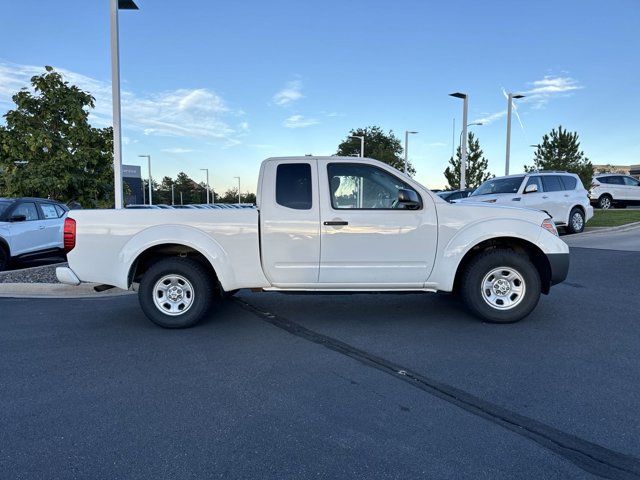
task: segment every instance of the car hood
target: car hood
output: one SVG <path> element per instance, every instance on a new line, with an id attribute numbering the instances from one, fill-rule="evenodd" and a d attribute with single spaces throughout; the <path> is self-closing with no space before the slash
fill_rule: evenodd
<path id="1" fill-rule="evenodd" d="M 495 203 L 512 202 L 514 198 L 518 198 L 521 196 L 519 194 L 507 193 L 499 193 L 497 194 L 489 194 L 483 195 L 471 196 L 458 200 L 459 203 Z"/>

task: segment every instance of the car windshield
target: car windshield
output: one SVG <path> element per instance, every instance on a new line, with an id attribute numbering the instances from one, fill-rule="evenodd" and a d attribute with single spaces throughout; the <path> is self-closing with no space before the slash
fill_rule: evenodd
<path id="1" fill-rule="evenodd" d="M 4 214 L 8 208 L 12 203 L 13 202 L 7 201 L 0 201 L 0 217 L 1 219 L 4 215 Z"/>
<path id="2" fill-rule="evenodd" d="M 475 190 L 470 196 L 475 196 L 491 194 L 508 193 L 516 193 L 522 183 L 524 176 L 519 176 L 517 177 L 512 177 L 488 180 Z"/>

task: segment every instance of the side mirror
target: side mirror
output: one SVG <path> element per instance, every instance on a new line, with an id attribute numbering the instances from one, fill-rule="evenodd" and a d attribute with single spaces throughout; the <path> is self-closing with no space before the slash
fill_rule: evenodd
<path id="1" fill-rule="evenodd" d="M 409 209 L 417 209 L 421 207 L 421 203 L 419 198 L 416 192 L 412 190 L 406 189 L 398 189 L 398 203 L 404 205 Z"/>
<path id="2" fill-rule="evenodd" d="M 537 184 L 529 184 L 525 189 L 524 193 L 533 193 L 538 191 L 538 187 Z"/>
<path id="3" fill-rule="evenodd" d="M 10 217 L 9 221 L 12 222 L 21 222 L 26 221 L 26 216 L 24 215 L 14 215 Z"/>

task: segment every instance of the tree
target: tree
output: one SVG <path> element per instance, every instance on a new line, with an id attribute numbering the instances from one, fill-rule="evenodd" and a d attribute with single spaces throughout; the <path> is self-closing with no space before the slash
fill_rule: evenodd
<path id="1" fill-rule="evenodd" d="M 581 150 L 577 132 L 569 132 L 560 125 L 557 130 L 553 128 L 550 133 L 543 136 L 542 143 L 538 145 L 534 157 L 534 166 L 525 166 L 525 171 L 532 171 L 537 169 L 546 170 L 561 170 L 577 174 L 580 178 L 584 186 L 588 187 L 591 183 L 593 175 L 593 165 Z"/>
<path id="2" fill-rule="evenodd" d="M 402 172 L 404 169 L 403 149 L 400 141 L 391 130 L 387 134 L 378 126 L 370 126 L 365 128 L 360 128 L 351 130 L 347 138 L 340 143 L 337 150 L 336 155 L 343 156 L 359 156 L 361 147 L 360 140 L 356 138 L 348 138 L 352 136 L 365 136 L 365 141 L 364 156 L 375 159 L 388 164 Z M 415 168 L 408 162 L 408 172 L 411 176 L 415 174 Z"/>
<path id="3" fill-rule="evenodd" d="M 93 128 L 88 121 L 89 110 L 94 108 L 94 99 L 89 93 L 69 84 L 51 66 L 46 66 L 44 74 L 31 77 L 32 91 L 25 87 L 12 97 L 16 107 L 5 114 L 6 126 L 0 126 L 0 167 L 4 173 L 0 195 L 47 197 L 67 202 L 73 199 L 88 207 L 109 206 L 113 204 L 113 137 L 111 128 Z"/>
<path id="4" fill-rule="evenodd" d="M 479 144 L 479 140 L 475 138 L 473 132 L 468 132 L 468 139 L 467 163 L 466 168 L 465 181 L 467 188 L 474 189 L 493 176 L 488 170 L 488 160 L 483 156 L 483 152 Z M 444 174 L 448 184 L 448 188 L 454 190 L 460 188 L 461 146 L 457 148 L 455 159 L 450 156 L 449 165 L 445 170 Z"/>

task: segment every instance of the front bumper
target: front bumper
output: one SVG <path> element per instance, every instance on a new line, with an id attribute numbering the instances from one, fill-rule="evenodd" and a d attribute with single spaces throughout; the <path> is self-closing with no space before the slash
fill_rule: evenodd
<path id="1" fill-rule="evenodd" d="M 547 256 L 551 270 L 551 285 L 555 285 L 564 281 L 567 277 L 569 269 L 570 261 L 570 257 L 569 253 L 555 253 L 551 254 L 547 254 Z"/>
<path id="2" fill-rule="evenodd" d="M 79 285 L 81 282 L 75 273 L 70 268 L 66 267 L 56 267 L 56 276 L 59 281 L 64 284 L 73 285 Z"/>

